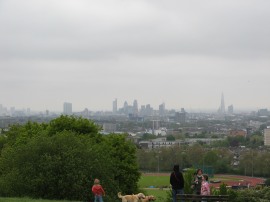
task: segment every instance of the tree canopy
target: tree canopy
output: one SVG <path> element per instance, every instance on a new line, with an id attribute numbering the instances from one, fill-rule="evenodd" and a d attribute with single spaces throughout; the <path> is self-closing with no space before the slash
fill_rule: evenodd
<path id="1" fill-rule="evenodd" d="M 29 122 L 24 125 L 14 125 L 10 129 L 0 140 L 1 151 L 0 162 L 0 195 L 5 196 L 20 197 L 25 196 L 37 198 L 56 199 L 83 200 L 88 200 L 93 197 L 91 190 L 95 177 L 99 179 L 106 192 L 106 201 L 115 201 L 117 196 L 117 192 L 130 193 L 137 191 L 137 183 L 140 176 L 137 163 L 135 146 L 127 140 L 124 135 L 112 135 L 104 136 L 99 133 L 99 127 L 89 120 L 72 116 L 62 116 L 53 120 L 47 124 L 41 124 Z"/>

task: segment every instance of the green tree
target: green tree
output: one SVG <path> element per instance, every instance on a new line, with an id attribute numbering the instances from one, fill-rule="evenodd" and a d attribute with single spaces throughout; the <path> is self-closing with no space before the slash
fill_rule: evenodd
<path id="1" fill-rule="evenodd" d="M 25 196 L 38 198 L 57 199 L 80 200 L 89 200 L 94 197 L 91 192 L 91 187 L 95 178 L 99 178 L 107 194 L 106 201 L 113 202 L 117 200 L 117 191 L 136 192 L 139 175 L 137 160 L 135 154 L 136 149 L 134 145 L 125 140 L 125 136 L 117 136 L 111 135 L 104 137 L 98 134 L 98 127 L 92 122 L 85 119 L 73 117 L 62 116 L 47 124 L 28 123 L 21 126 L 13 126 L 10 131 L 6 133 L 6 138 L 1 152 L 0 161 L 0 195 L 5 196 Z"/>

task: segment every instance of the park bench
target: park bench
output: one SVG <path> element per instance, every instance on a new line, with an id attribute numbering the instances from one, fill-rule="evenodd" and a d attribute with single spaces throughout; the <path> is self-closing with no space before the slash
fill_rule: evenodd
<path id="1" fill-rule="evenodd" d="M 229 196 L 227 195 L 205 195 L 207 196 L 202 195 L 186 194 L 177 194 L 177 201 L 181 202 L 182 201 L 208 201 L 206 202 L 211 201 L 229 201 Z"/>

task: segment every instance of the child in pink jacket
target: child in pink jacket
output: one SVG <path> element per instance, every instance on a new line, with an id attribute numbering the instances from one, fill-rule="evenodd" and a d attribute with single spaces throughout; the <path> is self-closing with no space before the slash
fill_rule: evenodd
<path id="1" fill-rule="evenodd" d="M 201 195 L 210 195 L 210 187 L 208 181 L 208 176 L 207 175 L 203 175 L 202 179 L 201 190 Z"/>

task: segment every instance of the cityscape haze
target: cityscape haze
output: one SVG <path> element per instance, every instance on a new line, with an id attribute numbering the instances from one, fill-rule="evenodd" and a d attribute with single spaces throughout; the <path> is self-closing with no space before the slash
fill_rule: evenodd
<path id="1" fill-rule="evenodd" d="M 119 103 L 126 101 L 130 103 L 136 98 L 140 104 L 149 103 L 157 109 L 163 101 L 168 109 L 181 109 L 202 111 L 207 110 L 215 111 L 219 106 L 221 91 L 226 97 L 226 103 L 233 104 L 235 110 L 257 110 L 261 108 L 270 108 L 269 78 L 270 52 L 270 11 L 270 2 L 262 0 L 216 1 L 178 1 L 174 0 L 169 2 L 163 0 L 151 1 L 113 1 L 60 0 L 56 1 L 48 0 L 1 0 L 0 5 L 0 67 L 1 73 L 0 80 L 1 104 L 9 108 L 14 107 L 18 109 L 29 108 L 33 111 L 62 111 L 62 104 L 66 100 L 73 104 L 73 111 L 79 111 L 85 109 L 107 111 L 111 111 L 111 101 L 116 97 Z"/>

